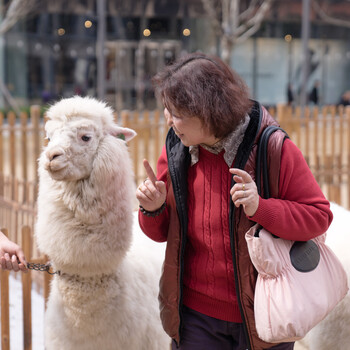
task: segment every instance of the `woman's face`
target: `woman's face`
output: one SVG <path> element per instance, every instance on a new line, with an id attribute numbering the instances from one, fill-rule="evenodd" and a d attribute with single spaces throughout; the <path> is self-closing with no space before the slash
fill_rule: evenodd
<path id="1" fill-rule="evenodd" d="M 188 147 L 200 144 L 205 144 L 209 146 L 213 145 L 219 140 L 212 135 L 207 128 L 204 128 L 202 121 L 197 117 L 193 117 L 181 116 L 174 108 L 172 114 L 165 107 L 164 113 L 168 126 L 173 128 L 174 131 L 184 145 Z"/>

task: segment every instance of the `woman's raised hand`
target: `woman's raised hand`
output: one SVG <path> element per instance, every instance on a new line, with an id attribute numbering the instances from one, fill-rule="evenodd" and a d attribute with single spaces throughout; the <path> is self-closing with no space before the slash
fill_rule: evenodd
<path id="1" fill-rule="evenodd" d="M 139 185 L 136 192 L 136 196 L 141 206 L 146 210 L 152 212 L 158 210 L 162 206 L 166 199 L 167 192 L 165 183 L 162 181 L 158 181 L 156 176 L 153 170 L 148 161 L 144 158 L 143 163 L 148 177 Z"/>

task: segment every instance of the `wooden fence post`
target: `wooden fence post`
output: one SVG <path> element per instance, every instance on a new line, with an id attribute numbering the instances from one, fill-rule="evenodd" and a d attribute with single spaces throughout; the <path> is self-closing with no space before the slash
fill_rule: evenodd
<path id="1" fill-rule="evenodd" d="M 4 115 L 1 111 L 0 114 L 0 173 L 3 173 L 4 167 L 4 162 L 3 149 L 4 151 L 3 142 L 3 129 Z M 2 189 L 2 188 L 0 189 L 1 191 Z"/>
<path id="2" fill-rule="evenodd" d="M 9 128 L 9 154 L 10 174 L 15 178 L 17 174 L 16 169 L 16 160 L 15 162 L 16 154 L 16 137 L 15 132 L 16 116 L 14 112 L 10 111 L 7 115 Z M 14 197 L 14 189 L 12 188 L 11 198 L 13 199 Z"/>
<path id="3" fill-rule="evenodd" d="M 285 105 L 283 104 L 278 104 L 276 110 L 276 119 L 282 128 L 288 132 L 287 127 L 286 129 L 285 114 Z"/>
<path id="4" fill-rule="evenodd" d="M 348 190 L 347 201 L 348 209 L 350 206 L 350 163 L 350 106 L 349 106 L 345 108 L 346 113 L 346 117 L 347 131 L 347 152 L 347 178 Z"/>
<path id="5" fill-rule="evenodd" d="M 141 138 L 143 138 L 143 131 L 140 127 L 139 115 L 139 111 L 135 110 L 132 114 L 133 115 L 128 114 L 129 121 L 129 125 L 134 129 L 135 129 L 138 134 L 138 137 L 135 137 L 130 143 L 131 154 L 134 166 L 134 171 L 136 183 L 139 183 L 140 179 L 139 157 L 140 139 Z"/>
<path id="6" fill-rule="evenodd" d="M 28 150 L 27 137 L 27 125 L 28 117 L 27 113 L 23 112 L 22 112 L 20 116 L 21 126 L 21 146 L 22 160 L 21 164 L 22 170 L 22 176 L 24 180 L 28 180 L 28 169 L 27 154 Z"/>
<path id="7" fill-rule="evenodd" d="M 331 155 L 333 159 L 333 163 L 332 170 L 333 174 L 332 187 L 332 191 L 333 201 L 340 204 L 341 200 L 341 187 L 342 179 L 341 173 L 342 169 L 341 162 L 341 151 L 342 147 L 341 143 L 342 139 L 341 135 L 342 131 L 341 125 L 342 117 L 339 113 L 338 116 L 340 118 L 337 118 L 337 110 L 336 106 L 330 106 L 331 120 L 331 133 L 332 135 L 331 140 L 332 144 L 331 149 Z"/>
<path id="8" fill-rule="evenodd" d="M 303 122 L 304 124 L 303 132 L 302 134 L 304 141 L 304 157 L 306 161 L 310 168 L 311 161 L 310 146 L 310 136 L 309 138 L 310 132 L 310 108 L 306 108 L 305 111 L 305 118 Z"/>
<path id="9" fill-rule="evenodd" d="M 294 129 L 296 134 L 295 139 L 296 144 L 300 146 L 298 147 L 301 148 L 301 132 L 302 114 L 301 107 L 297 106 L 294 111 L 294 112 L 291 117 L 293 120 L 293 127 Z M 290 106 L 290 113 L 292 113 L 291 108 Z"/>
<path id="10" fill-rule="evenodd" d="M 155 110 L 154 113 L 153 118 L 155 126 L 154 129 L 154 147 L 155 163 L 158 160 L 157 155 L 159 156 L 160 154 L 160 135 L 159 137 L 160 131 L 159 129 L 160 125 L 160 114 L 159 110 Z"/>
<path id="11" fill-rule="evenodd" d="M 0 197 L 3 198 L 4 194 L 4 170 L 3 172 L 4 166 L 4 162 L 3 149 L 4 151 L 3 142 L 3 126 L 4 116 L 2 112 L 0 112 Z M 0 215 L 0 222 L 3 223 L 5 214 L 3 210 L 1 210 Z"/>
<path id="12" fill-rule="evenodd" d="M 150 151 L 151 138 L 151 134 L 156 126 L 154 125 L 154 121 L 151 122 L 148 109 L 144 113 L 142 123 L 143 136 L 143 140 L 144 158 L 148 159 L 148 160 L 152 161 Z M 143 162 L 140 158 L 139 163 Z"/>
<path id="13" fill-rule="evenodd" d="M 0 273 L 1 287 L 1 350 L 10 350 L 10 330 L 9 307 L 9 271 L 3 270 L 1 269 Z M 5 228 L 0 230 L 7 236 L 8 232 Z"/>
<path id="14" fill-rule="evenodd" d="M 22 276 L 23 303 L 23 328 L 24 346 L 24 350 L 32 350 L 32 326 L 31 321 L 32 317 L 31 308 L 31 273 L 29 270 L 28 273 L 23 273 Z M 22 228 L 22 248 L 27 260 L 31 261 L 32 244 L 31 231 L 27 225 Z"/>
<path id="15" fill-rule="evenodd" d="M 27 135 L 28 131 L 27 126 L 28 116 L 26 112 L 21 112 L 20 116 L 21 132 L 21 160 L 22 180 L 20 184 L 19 194 L 20 196 L 19 202 L 24 204 L 27 202 L 28 196 L 27 190 L 28 190 L 27 186 L 28 174 L 28 161 L 27 157 L 28 149 L 28 142 Z M 24 223 L 25 214 L 21 211 L 18 218 L 18 228 Z"/>

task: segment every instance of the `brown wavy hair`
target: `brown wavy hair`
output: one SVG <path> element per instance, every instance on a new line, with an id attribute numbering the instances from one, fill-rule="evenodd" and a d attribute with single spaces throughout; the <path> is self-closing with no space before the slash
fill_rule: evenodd
<path id="1" fill-rule="evenodd" d="M 192 53 L 176 61 L 157 74 L 152 80 L 153 85 L 155 89 L 156 96 L 162 100 L 165 107 L 172 113 L 172 109 L 184 117 L 199 117 L 203 122 L 205 127 L 217 138 L 223 138 L 233 131 L 244 117 L 250 110 L 252 106 L 252 102 L 249 97 L 249 91 L 247 86 L 241 77 L 218 57 L 206 55 L 202 53 Z"/>

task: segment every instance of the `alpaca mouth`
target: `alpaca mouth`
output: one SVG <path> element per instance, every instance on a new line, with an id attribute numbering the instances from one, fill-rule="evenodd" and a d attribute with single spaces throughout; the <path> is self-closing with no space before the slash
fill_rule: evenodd
<path id="1" fill-rule="evenodd" d="M 51 173 L 53 173 L 61 171 L 67 167 L 67 164 L 65 163 L 60 162 L 56 161 L 53 160 L 53 161 L 47 163 L 45 169 Z"/>

